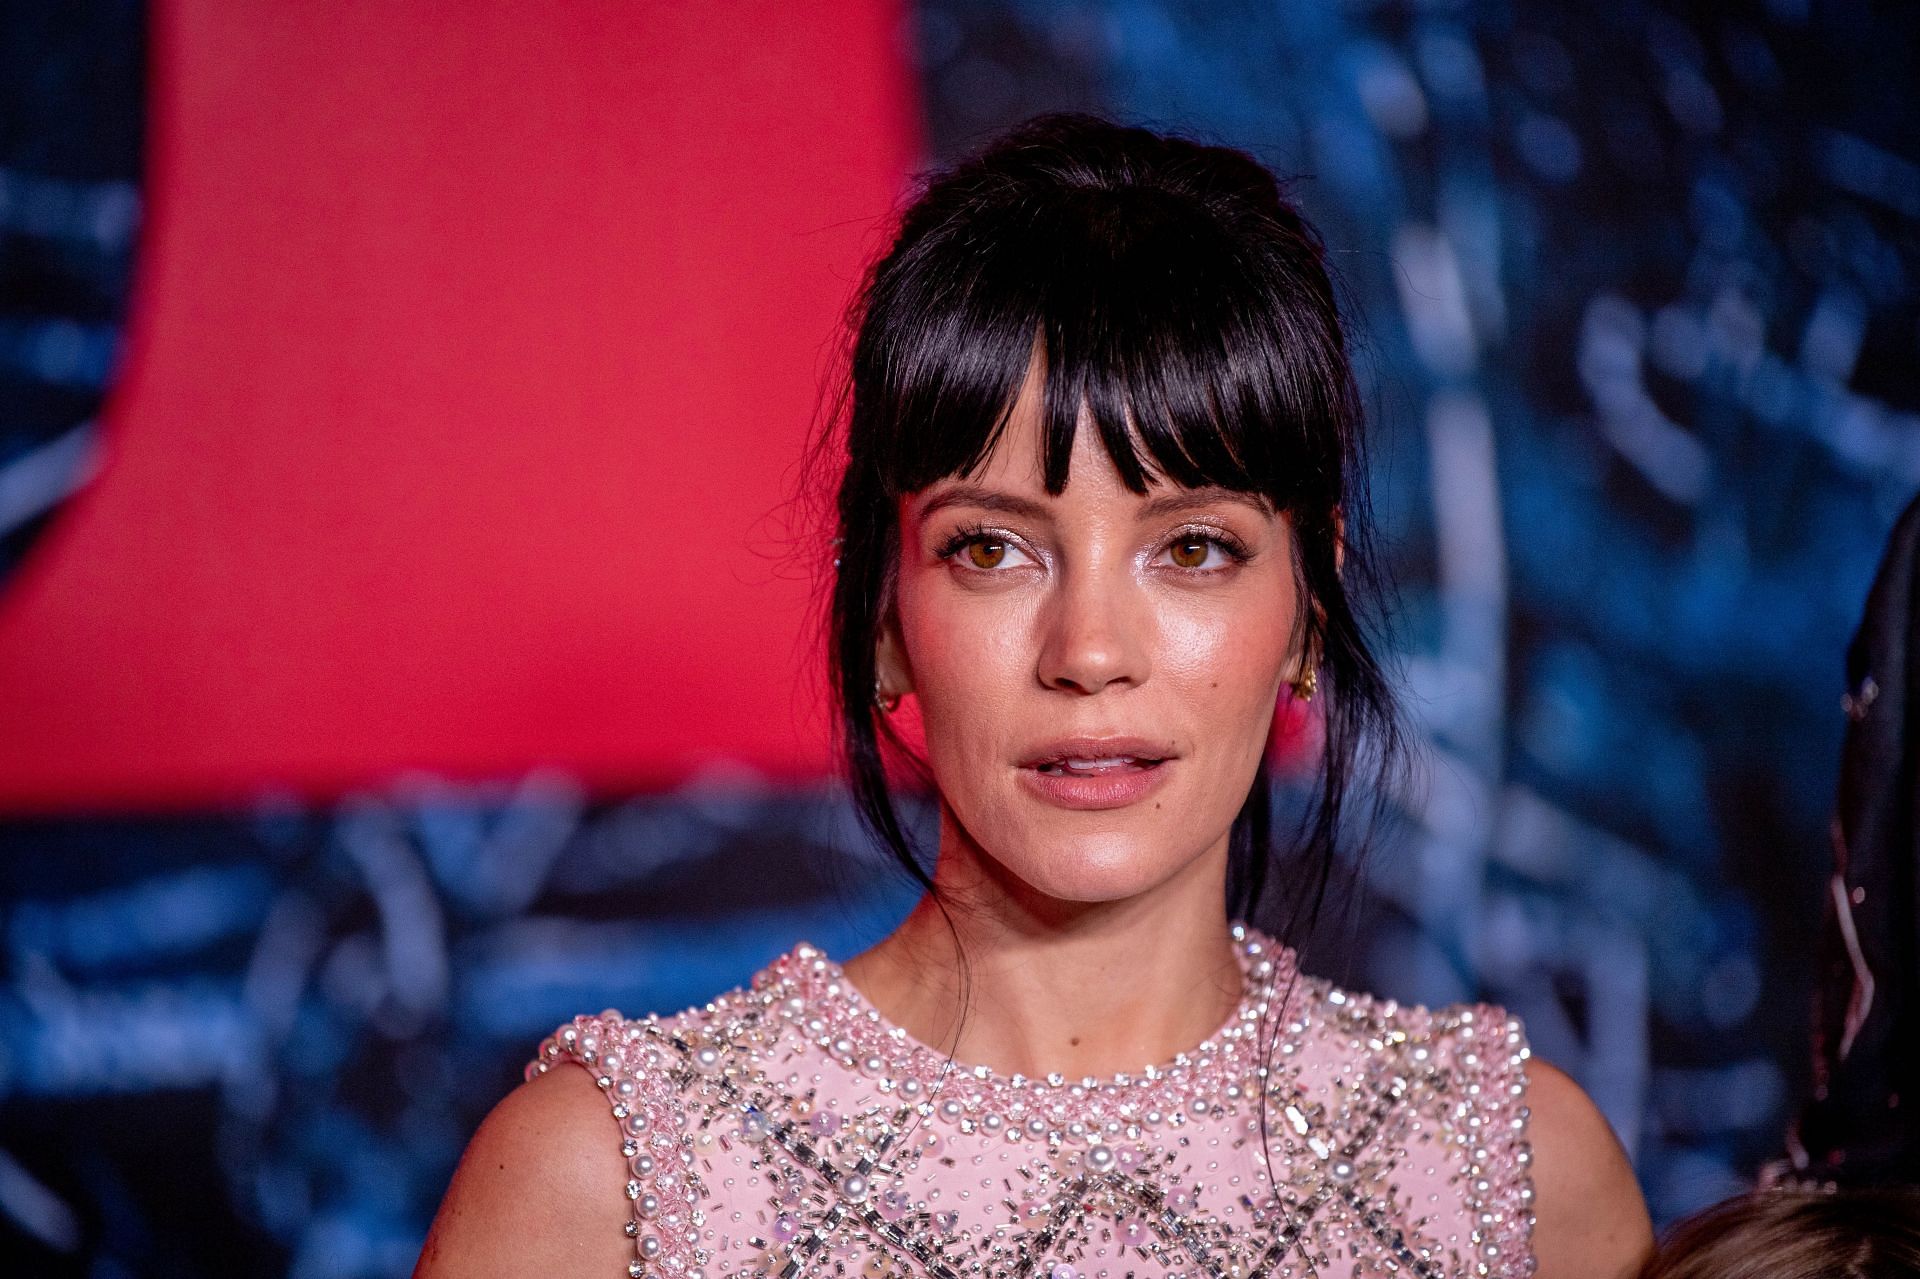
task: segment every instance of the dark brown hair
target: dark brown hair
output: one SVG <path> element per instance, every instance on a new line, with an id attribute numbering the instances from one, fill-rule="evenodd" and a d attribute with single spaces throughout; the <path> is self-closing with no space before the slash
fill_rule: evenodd
<path id="1" fill-rule="evenodd" d="M 1880 1187 L 1826 1191 L 1763 1189 L 1716 1204 L 1673 1225 L 1641 1274 L 1641 1279 L 1912 1279 L 1920 1274 L 1920 1187 Z"/>

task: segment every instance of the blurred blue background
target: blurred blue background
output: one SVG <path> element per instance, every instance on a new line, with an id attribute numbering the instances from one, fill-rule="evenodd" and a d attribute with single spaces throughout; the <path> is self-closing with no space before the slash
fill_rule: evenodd
<path id="1" fill-rule="evenodd" d="M 1526 1018 L 1537 1050 L 1581 1080 L 1626 1142 L 1658 1222 L 1739 1190 L 1774 1153 L 1806 1081 L 1805 1032 L 1842 716 L 1842 657 L 1888 528 L 1920 483 L 1919 10 L 1803 0 L 1727 5 L 1279 4 L 927 0 L 901 32 L 920 65 L 931 163 L 1038 109 L 1086 107 L 1247 147 L 1284 174 L 1325 238 L 1353 309 L 1374 422 L 1375 502 L 1397 598 L 1394 644 L 1426 746 L 1420 783 L 1395 799 L 1390 836 L 1354 874 L 1350 904 L 1313 943 L 1314 963 L 1345 982 L 1413 1001 L 1494 998 Z M 26 1274 L 404 1276 L 464 1140 L 553 1024 L 580 1011 L 675 1009 L 733 983 L 801 936 L 843 954 L 876 937 L 910 902 L 910 888 L 867 849 L 842 798 L 733 777 L 619 803 L 589 803 L 565 777 L 534 775 L 479 789 L 414 778 L 321 812 L 269 797 L 248 815 L 0 824 L 0 1244 Z M 143 10 L 132 2 L 39 6 L 0 2 L 0 575 L 81 479 L 124 305 L 139 217 Z"/>

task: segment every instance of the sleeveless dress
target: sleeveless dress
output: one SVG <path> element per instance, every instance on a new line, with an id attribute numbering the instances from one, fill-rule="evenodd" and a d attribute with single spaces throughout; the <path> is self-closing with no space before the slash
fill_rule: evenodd
<path id="1" fill-rule="evenodd" d="M 630 1276 L 921 1277 L 936 1279 L 1253 1279 L 1257 1276 L 1524 1276 L 1532 1273 L 1532 1194 L 1526 1130 L 1526 1042 L 1521 1024 L 1494 1005 L 1398 1006 L 1298 973 L 1293 951 L 1250 929 L 1234 929 L 1245 992 L 1230 1020 L 1202 1044 L 1162 1065 L 1108 1078 L 1021 1077 L 955 1063 L 883 1019 L 821 950 L 802 942 L 739 988 L 677 1015 L 627 1019 L 614 1010 L 574 1019 L 541 1044 L 526 1077 L 572 1062 L 591 1072 L 612 1110 L 607 1136 L 628 1161 Z"/>

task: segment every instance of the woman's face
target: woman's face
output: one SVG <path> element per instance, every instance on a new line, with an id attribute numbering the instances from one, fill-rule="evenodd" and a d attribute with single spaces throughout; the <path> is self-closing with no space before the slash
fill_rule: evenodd
<path id="1" fill-rule="evenodd" d="M 897 614 L 881 645 L 882 678 L 892 691 L 912 690 L 919 702 L 929 763 L 944 801 L 942 859 L 954 841 L 1047 898 L 1082 903 L 1118 901 L 1150 891 L 1184 871 L 1224 871 L 1227 836 L 1262 759 L 1282 683 L 1297 677 L 1295 579 L 1288 521 L 1257 495 L 1155 484 L 1142 496 L 1127 490 L 1084 413 L 1072 447 L 1069 481 L 1060 497 L 1046 494 L 1040 472 L 1041 390 L 1037 372 L 1029 377 L 995 450 L 975 477 L 944 479 L 901 500 Z"/>

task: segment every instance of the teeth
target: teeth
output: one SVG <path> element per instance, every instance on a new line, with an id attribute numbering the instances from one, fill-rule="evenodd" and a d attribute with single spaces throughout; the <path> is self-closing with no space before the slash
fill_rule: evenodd
<path id="1" fill-rule="evenodd" d="M 1126 766 L 1135 762 L 1132 757 L 1108 757 L 1097 759 L 1075 759 L 1071 758 L 1059 761 L 1066 767 L 1082 770 L 1088 770 Z"/>

